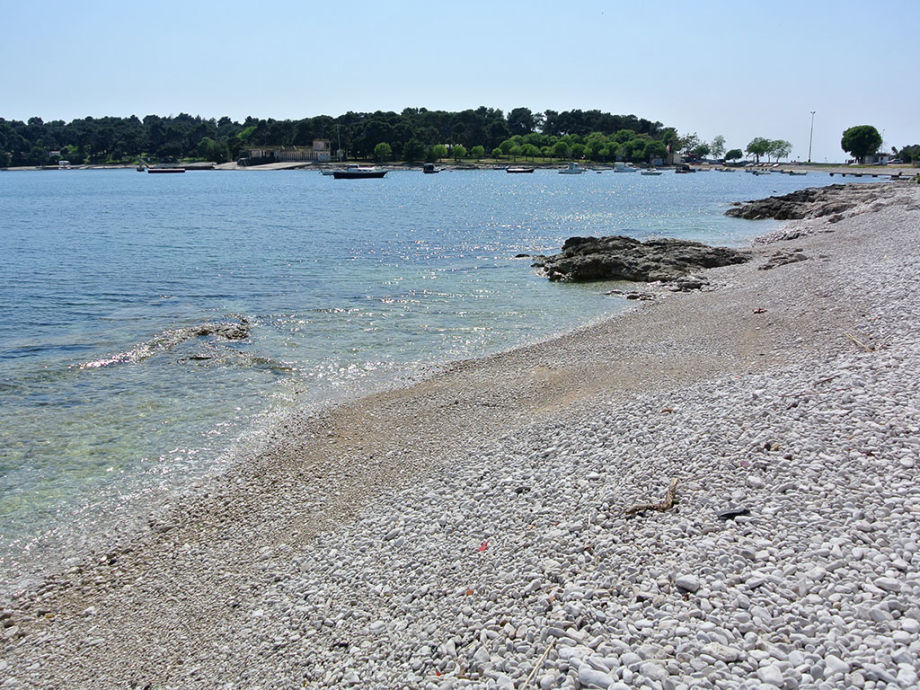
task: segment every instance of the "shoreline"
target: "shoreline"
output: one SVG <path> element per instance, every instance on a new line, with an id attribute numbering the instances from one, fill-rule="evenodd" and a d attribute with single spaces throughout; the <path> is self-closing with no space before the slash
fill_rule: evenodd
<path id="1" fill-rule="evenodd" d="M 308 560 L 319 555 L 335 563 L 322 544 L 350 530 L 378 504 L 392 525 L 401 523 L 399 492 L 411 493 L 434 477 L 486 473 L 501 487 L 514 468 L 503 464 L 501 448 L 513 447 L 517 436 L 540 436 L 548 427 L 565 436 L 569 419 L 579 420 L 720 381 L 757 378 L 795 366 L 813 357 L 825 363 L 856 348 L 848 334 L 869 343 L 865 316 L 873 307 L 871 294 L 844 304 L 821 283 L 836 277 L 839 257 L 859 245 L 862 224 L 896 211 L 889 207 L 856 210 L 832 226 L 824 220 L 798 222 L 813 233 L 781 245 L 803 249 L 810 260 L 761 272 L 758 268 L 779 246 L 755 245 L 753 263 L 709 272 L 715 291 L 676 295 L 558 339 L 447 367 L 442 373 L 409 388 L 368 396 L 317 415 L 292 419 L 269 453 L 222 478 L 205 496 L 181 499 L 170 514 L 152 521 L 151 531 L 117 552 L 97 555 L 96 561 L 58 576 L 13 603 L 3 622 L 10 666 L 0 670 L 28 686 L 36 681 L 27 668 L 38 658 L 60 684 L 88 682 L 89 678 L 124 684 L 133 679 L 178 686 L 206 686 L 218 677 L 244 679 L 247 652 L 240 631 L 260 632 L 263 615 L 301 575 L 312 573 Z M 338 681 L 310 678 L 313 688 L 341 682 L 347 672 L 349 653 L 323 648 L 330 661 L 322 663 L 311 657 L 294 671 L 317 665 L 340 668 Z M 375 536 L 395 552 L 435 537 L 403 530 Z M 481 551 L 490 558 L 510 535 L 473 529 L 456 536 L 461 542 L 500 543 Z M 264 678 L 311 650 L 259 657 Z M 900 207 L 917 206 L 916 186 L 899 189 Z M 444 672 L 460 682 L 473 665 Z M 448 490 L 438 504 L 448 514 L 454 499 Z M 316 581 L 332 586 L 335 569 L 318 575 Z M 488 557 L 469 556 L 469 568 L 482 568 Z M 324 632 L 322 622 L 316 636 L 334 635 L 337 622 Z M 375 604 L 384 612 L 394 603 L 386 597 Z M 656 479 L 643 487 L 653 494 L 661 490 Z M 479 679 L 490 665 L 479 655 Z M 236 650 L 234 655 L 217 654 L 222 644 Z M 477 452 L 492 460 L 479 470 Z M 196 664 L 206 671 L 198 680 L 191 672 Z M 413 560 L 409 556 L 396 564 L 394 573 Z M 509 500 L 498 491 L 495 502 Z M 96 625 L 91 637 L 80 637 Z"/>
<path id="2" fill-rule="evenodd" d="M 787 174 L 791 171 L 822 173 L 840 177 L 873 178 L 886 177 L 896 180 L 909 180 L 920 175 L 920 168 L 910 164 L 882 166 L 878 165 L 850 166 L 843 164 L 815 164 L 791 162 L 774 164 L 759 164 L 743 167 L 703 164 L 691 164 L 695 169 L 701 171 L 744 171 L 773 172 Z M 225 171 L 289 171 L 296 170 L 319 171 L 342 166 L 347 163 L 317 163 L 310 161 L 288 161 L 249 166 L 239 166 L 236 162 L 218 163 L 197 162 L 175 164 L 192 172 Z M 520 165 L 524 165 L 547 170 L 564 170 L 569 161 L 537 162 L 496 160 L 489 162 L 451 162 L 453 158 L 436 162 L 441 171 L 492 171 Z M 423 163 L 389 163 L 377 164 L 366 161 L 352 161 L 351 163 L 362 165 L 371 165 L 391 171 L 422 171 Z M 63 171 L 92 170 L 134 170 L 137 164 L 82 164 Z M 0 168 L 0 172 L 49 171 L 62 170 L 54 166 L 21 166 L 17 167 Z M 611 163 L 589 163 L 582 161 L 591 170 L 612 172 Z M 660 170 L 672 170 L 680 165 L 658 165 Z"/>

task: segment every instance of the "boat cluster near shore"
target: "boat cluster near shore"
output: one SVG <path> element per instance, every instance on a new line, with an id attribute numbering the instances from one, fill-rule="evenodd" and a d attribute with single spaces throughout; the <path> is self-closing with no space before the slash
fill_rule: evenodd
<path id="1" fill-rule="evenodd" d="M 136 165 L 73 165 L 64 160 L 61 165 L 52 166 L 12 168 L 8 170 L 91 170 L 133 168 L 147 173 L 180 173 L 190 171 L 225 170 L 315 170 L 338 179 L 380 179 L 389 172 L 419 170 L 427 174 L 456 170 L 496 170 L 511 173 L 531 173 L 537 170 L 554 170 L 562 174 L 602 173 L 610 171 L 619 173 L 638 172 L 646 176 L 657 176 L 670 171 L 679 174 L 713 171 L 727 173 L 741 171 L 756 175 L 778 173 L 796 176 L 810 173 L 824 173 L 833 176 L 885 179 L 905 179 L 918 175 L 917 167 L 910 166 L 870 166 L 818 165 L 791 163 L 730 165 L 724 164 L 686 164 L 651 166 L 636 166 L 632 164 L 618 163 L 611 165 L 570 162 L 565 167 L 545 163 L 500 165 L 495 163 L 445 164 L 426 163 L 420 167 L 411 165 L 371 165 L 355 163 L 336 166 L 320 165 L 310 162 L 288 162 L 243 166 L 233 163 L 218 164 L 202 162 L 160 165 L 143 162 Z"/>

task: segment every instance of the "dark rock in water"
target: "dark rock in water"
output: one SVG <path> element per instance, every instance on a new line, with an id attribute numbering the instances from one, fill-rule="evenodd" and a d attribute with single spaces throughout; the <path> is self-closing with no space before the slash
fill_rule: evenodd
<path id="1" fill-rule="evenodd" d="M 555 281 L 582 282 L 608 280 L 621 280 L 641 282 L 664 281 L 676 281 L 697 270 L 747 262 L 750 258 L 749 253 L 722 247 L 711 247 L 700 243 L 675 239 L 654 239 L 643 242 L 624 236 L 608 236 L 600 238 L 586 237 L 572 237 L 564 243 L 562 253 L 547 257 L 536 257 L 533 266 L 541 269 L 549 279 Z"/>
<path id="2" fill-rule="evenodd" d="M 228 340 L 241 340 L 249 337 L 250 327 L 248 321 L 241 319 L 240 323 L 231 322 L 205 323 L 188 330 L 188 337 L 202 337 L 212 335 L 222 337 Z"/>
<path id="3" fill-rule="evenodd" d="M 858 200 L 851 198 L 844 198 L 847 193 L 846 185 L 831 185 L 826 187 L 802 189 L 782 196 L 773 196 L 763 199 L 736 203 L 733 207 L 726 211 L 725 215 L 753 220 L 770 218 L 778 220 L 788 220 L 818 217 L 840 213 L 857 205 Z"/>

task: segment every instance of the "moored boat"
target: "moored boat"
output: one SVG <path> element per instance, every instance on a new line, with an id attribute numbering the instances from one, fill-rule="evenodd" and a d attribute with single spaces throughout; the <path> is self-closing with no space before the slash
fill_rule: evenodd
<path id="1" fill-rule="evenodd" d="M 180 173 L 185 173 L 186 169 L 182 167 L 147 167 L 147 173 L 169 174 Z"/>
<path id="2" fill-rule="evenodd" d="M 425 163 L 423 167 L 423 173 L 428 174 L 435 174 L 441 171 L 441 168 L 436 168 L 433 163 Z"/>
<path id="3" fill-rule="evenodd" d="M 509 167 L 505 169 L 507 173 L 512 173 L 516 174 L 523 173 L 534 173 L 534 167 Z"/>
<path id="4" fill-rule="evenodd" d="M 570 162 L 567 168 L 557 171 L 561 174 L 582 174 L 587 171 L 576 163 Z"/>
<path id="5" fill-rule="evenodd" d="M 640 175 L 651 176 L 657 176 L 662 174 L 662 172 L 656 168 L 649 168 L 640 171 Z"/>
<path id="6" fill-rule="evenodd" d="M 354 166 L 349 166 L 341 170 L 333 170 L 332 174 L 335 179 L 357 179 L 380 178 L 384 177 L 388 170 L 382 170 L 374 167 Z"/>

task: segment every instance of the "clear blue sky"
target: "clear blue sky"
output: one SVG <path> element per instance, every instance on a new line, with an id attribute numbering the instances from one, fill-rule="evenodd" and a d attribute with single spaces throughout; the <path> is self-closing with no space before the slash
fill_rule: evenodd
<path id="1" fill-rule="evenodd" d="M 4 29 L 0 47 L 0 117 L 24 120 L 32 116 L 66 121 L 85 116 L 147 114 L 290 118 L 415 107 L 456 110 L 483 105 L 506 111 L 521 105 L 535 110 L 596 109 L 657 120 L 708 141 L 720 133 L 731 147 L 743 148 L 754 136 L 790 140 L 794 158 L 807 159 L 811 111 L 815 111 L 812 160 L 841 161 L 840 135 L 847 126 L 872 123 L 883 134 L 886 147 L 920 143 L 920 91 L 917 87 L 919 0 L 775 0 L 767 3 L 742 0 L 520 1 L 351 1 L 345 2 L 198 0 L 138 2 L 90 0 L 0 1 Z"/>

